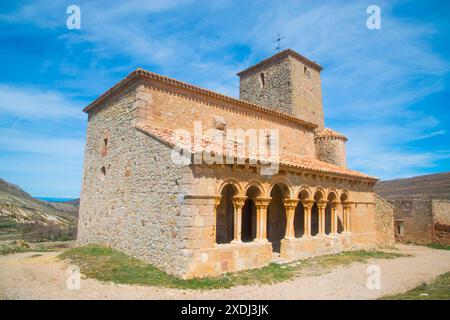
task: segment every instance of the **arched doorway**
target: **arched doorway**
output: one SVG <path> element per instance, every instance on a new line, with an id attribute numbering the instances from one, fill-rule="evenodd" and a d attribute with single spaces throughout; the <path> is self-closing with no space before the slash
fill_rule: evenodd
<path id="1" fill-rule="evenodd" d="M 255 202 L 256 198 L 260 196 L 260 190 L 255 186 L 251 186 L 246 193 L 247 198 L 244 205 L 242 209 L 242 223 L 241 238 L 243 242 L 249 242 L 253 241 L 256 237 L 257 222 L 256 217 L 256 209 Z"/>
<path id="2" fill-rule="evenodd" d="M 268 241 L 272 242 L 273 252 L 280 252 L 281 240 L 284 238 L 286 229 L 286 213 L 283 201 L 287 194 L 287 187 L 281 184 L 276 184 L 272 189 L 270 194 L 271 200 L 268 208 L 267 225 L 267 235 Z"/>
<path id="3" fill-rule="evenodd" d="M 229 243 L 233 240 L 234 236 L 234 211 L 233 198 L 237 193 L 236 187 L 231 184 L 225 186 L 222 190 L 221 195 L 221 200 L 219 205 L 217 209 L 216 222 L 216 243 L 220 244 Z"/>
<path id="4" fill-rule="evenodd" d="M 337 232 L 340 233 L 344 232 L 344 219 L 345 219 L 343 207 L 344 203 L 348 202 L 349 201 L 349 197 L 347 193 L 345 192 L 343 192 L 340 197 L 340 203 L 341 201 L 340 210 L 338 210 L 338 217 Z"/>
<path id="5" fill-rule="evenodd" d="M 337 197 L 335 193 L 334 192 L 330 192 L 327 198 L 327 203 L 325 211 L 325 234 L 330 235 L 328 234 L 332 233 L 331 226 L 332 228 L 332 210 L 333 202 L 337 201 Z"/>

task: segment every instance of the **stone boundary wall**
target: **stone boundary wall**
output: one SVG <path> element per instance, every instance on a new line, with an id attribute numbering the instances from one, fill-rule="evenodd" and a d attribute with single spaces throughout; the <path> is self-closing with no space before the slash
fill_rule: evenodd
<path id="1" fill-rule="evenodd" d="M 375 223 L 377 235 L 377 244 L 381 246 L 393 246 L 395 243 L 394 218 L 394 206 L 376 194 L 375 194 L 374 198 L 375 204 Z"/>
<path id="2" fill-rule="evenodd" d="M 352 242 L 350 234 L 340 234 L 336 236 L 317 236 L 309 238 L 300 238 L 287 240 L 285 239 L 281 241 L 281 258 L 287 261 L 301 260 L 329 254 L 335 254 L 352 249 Z"/>
<path id="3" fill-rule="evenodd" d="M 433 220 L 435 224 L 434 227 L 434 242 L 444 245 L 450 245 L 450 200 L 440 199 L 432 199 Z"/>
<path id="4" fill-rule="evenodd" d="M 394 213 L 395 221 L 402 224 L 403 234 L 398 240 L 401 242 L 408 242 L 422 244 L 433 242 L 434 238 L 434 227 L 432 207 L 430 200 L 419 200 L 414 199 L 410 200 L 398 200 L 390 201 L 394 206 Z"/>
<path id="5" fill-rule="evenodd" d="M 435 227 L 434 242 L 443 245 L 450 246 L 450 225 L 448 225 L 436 224 Z"/>

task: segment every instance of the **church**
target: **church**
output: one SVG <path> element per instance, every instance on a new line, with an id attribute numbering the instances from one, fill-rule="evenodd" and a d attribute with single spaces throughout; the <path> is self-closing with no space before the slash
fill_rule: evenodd
<path id="1" fill-rule="evenodd" d="M 377 178 L 346 168 L 346 136 L 324 126 L 321 78 L 322 66 L 288 48 L 238 73 L 240 80 L 240 95 L 238 99 L 168 77 L 140 69 L 134 71 L 103 94 L 85 108 L 88 118 L 77 244 L 81 245 L 91 243 L 105 245 L 152 264 L 164 271 L 184 279 L 215 276 L 225 273 L 266 266 L 274 261 L 287 262 L 350 250 L 375 247 L 393 235 L 391 228 L 392 213 L 372 191 Z M 216 142 L 225 137 L 223 144 Z"/>

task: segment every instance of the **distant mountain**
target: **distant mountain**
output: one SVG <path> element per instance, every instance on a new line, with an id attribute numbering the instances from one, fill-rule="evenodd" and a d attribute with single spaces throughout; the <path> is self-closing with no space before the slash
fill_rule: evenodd
<path id="1" fill-rule="evenodd" d="M 419 176 L 408 178 L 377 182 L 374 188 L 375 192 L 384 198 L 388 200 L 415 199 L 446 199 L 450 200 L 450 172 Z"/>
<path id="2" fill-rule="evenodd" d="M 32 241 L 51 240 L 57 239 L 62 240 L 73 237 L 76 231 L 77 217 L 78 210 L 70 203 L 71 210 L 67 207 L 58 209 L 58 205 L 51 205 L 47 202 L 36 199 L 24 191 L 18 186 L 10 183 L 0 178 L 0 239 L 21 238 Z"/>

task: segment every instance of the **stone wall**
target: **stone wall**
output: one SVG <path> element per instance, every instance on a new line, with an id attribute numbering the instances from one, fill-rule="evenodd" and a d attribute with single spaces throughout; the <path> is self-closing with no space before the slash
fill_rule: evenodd
<path id="1" fill-rule="evenodd" d="M 109 101 L 103 106 L 89 113 L 84 165 L 84 172 L 80 204 L 80 212 L 78 234 L 78 244 L 94 243 L 109 246 L 150 263 L 170 273 L 180 275 L 186 272 L 189 258 L 184 255 L 182 250 L 186 247 L 185 239 L 179 236 L 188 218 L 181 216 L 183 201 L 181 196 L 186 185 L 183 178 L 190 168 L 175 166 L 170 157 L 170 148 L 135 129 L 136 111 L 141 102 L 135 85 Z"/>
<path id="2" fill-rule="evenodd" d="M 435 224 L 448 225 L 450 225 L 450 200 L 438 199 L 433 199 L 432 201 L 431 199 L 433 215 L 433 220 Z"/>
<path id="3" fill-rule="evenodd" d="M 394 207 L 389 203 L 379 196 L 375 194 L 375 223 L 377 235 L 377 241 L 378 245 L 385 246 L 392 246 L 395 244 L 394 227 Z"/>
<path id="4" fill-rule="evenodd" d="M 344 167 L 346 167 L 346 148 L 345 143 L 342 139 L 326 138 L 319 138 L 321 139 L 315 138 L 316 157 L 320 160 L 329 163 Z"/>
<path id="5" fill-rule="evenodd" d="M 193 93 L 183 89 L 174 87 L 165 83 L 146 79 L 144 83 L 145 88 L 142 94 L 146 97 L 139 111 L 139 122 L 151 126 L 171 129 L 173 130 L 184 129 L 193 134 L 195 121 L 201 121 L 203 132 L 214 127 L 218 117 L 223 121 L 227 129 L 246 129 L 262 130 L 273 129 L 278 130 L 280 139 L 280 151 L 300 155 L 315 159 L 314 130 L 306 128 L 297 123 L 265 113 L 256 111 L 230 102 L 225 102 L 211 97 Z"/>
<path id="6" fill-rule="evenodd" d="M 290 57 L 292 65 L 292 69 L 293 97 L 294 114 L 295 114 L 303 119 L 311 122 L 317 124 L 319 128 L 324 128 L 324 116 L 322 100 L 322 87 L 321 83 L 320 72 L 308 66 L 294 58 Z"/>
<path id="7" fill-rule="evenodd" d="M 241 76 L 240 81 L 240 99 L 254 103 L 263 106 L 271 108 L 284 113 L 294 114 L 293 103 L 292 99 L 293 85 L 291 80 L 292 64 L 290 60 L 286 58 L 275 60 L 268 64 L 265 64 L 254 70 Z"/>
<path id="8" fill-rule="evenodd" d="M 434 242 L 444 245 L 450 245 L 450 200 L 431 200 L 432 204 L 434 227 Z"/>
<path id="9" fill-rule="evenodd" d="M 257 66 L 253 69 L 240 75 L 240 99 L 251 102 L 293 115 L 304 120 L 317 124 L 320 128 L 324 128 L 324 116 L 322 102 L 322 90 L 321 85 L 320 72 L 293 57 L 288 55 Z"/>
<path id="10" fill-rule="evenodd" d="M 433 241 L 433 231 L 434 227 L 431 200 L 396 200 L 394 201 L 390 201 L 394 206 L 394 215 L 397 226 L 400 225 L 404 233 L 397 239 L 402 242 L 410 242 L 422 244 L 425 243 L 429 243 Z"/>

